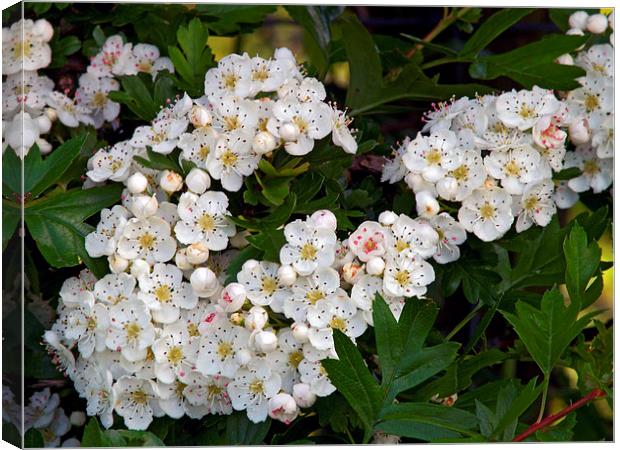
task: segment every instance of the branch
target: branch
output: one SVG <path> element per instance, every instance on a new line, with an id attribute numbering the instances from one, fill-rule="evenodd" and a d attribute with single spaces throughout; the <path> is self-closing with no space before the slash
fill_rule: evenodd
<path id="1" fill-rule="evenodd" d="M 573 411 L 583 406 L 594 399 L 605 397 L 606 395 L 604 391 L 600 389 L 594 389 L 584 397 L 555 414 L 547 417 L 543 420 L 532 425 L 524 432 L 513 439 L 513 442 L 520 442 L 522 441 L 540 429 L 544 428 L 552 424 L 561 418 L 567 415 Z"/>
<path id="2" fill-rule="evenodd" d="M 422 41 L 427 43 L 432 41 L 434 38 L 451 25 L 462 17 L 466 13 L 472 8 L 468 7 L 465 7 L 459 9 L 455 8 L 450 13 L 446 13 L 446 9 L 444 9 L 444 14 L 442 18 L 435 26 L 422 40 Z M 410 59 L 416 52 L 418 50 L 424 46 L 420 43 L 415 46 L 408 51 L 405 56 Z"/>

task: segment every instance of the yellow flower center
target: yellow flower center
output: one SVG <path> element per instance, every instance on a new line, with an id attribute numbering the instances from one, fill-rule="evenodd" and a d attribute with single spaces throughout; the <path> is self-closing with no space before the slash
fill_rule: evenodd
<path id="1" fill-rule="evenodd" d="M 87 327 L 86 325 L 87 330 L 92 331 L 96 329 L 97 325 L 97 323 L 95 319 L 91 317 L 90 316 L 87 320 Z"/>
<path id="2" fill-rule="evenodd" d="M 325 297 L 324 293 L 320 290 L 318 289 L 314 289 L 306 293 L 306 299 L 309 300 L 312 305 L 316 304 L 318 301 L 324 299 Z"/>
<path id="3" fill-rule="evenodd" d="M 522 105 L 520 110 L 519 113 L 519 114 L 521 117 L 526 119 L 534 116 L 535 111 L 527 105 Z"/>
<path id="4" fill-rule="evenodd" d="M 140 389 L 131 393 L 130 396 L 131 399 L 134 403 L 142 405 L 146 405 L 148 401 L 148 396 L 144 391 Z"/>
<path id="5" fill-rule="evenodd" d="M 176 365 L 180 363 L 182 361 L 183 357 L 183 352 L 181 347 L 179 346 L 173 346 L 169 351 L 167 356 L 168 360 L 171 364 Z"/>
<path id="6" fill-rule="evenodd" d="M 408 242 L 405 241 L 401 239 L 397 239 L 395 247 L 398 253 L 399 253 L 410 247 Z"/>
<path id="7" fill-rule="evenodd" d="M 261 286 L 262 290 L 265 294 L 270 295 L 277 289 L 277 283 L 276 281 L 273 277 L 265 276 L 262 280 Z"/>
<path id="8" fill-rule="evenodd" d="M 153 66 L 150 60 L 144 60 L 138 64 L 138 71 L 143 72 L 150 73 L 152 69 Z"/>
<path id="9" fill-rule="evenodd" d="M 147 232 L 140 236 L 138 240 L 139 244 L 142 248 L 148 249 L 152 249 L 153 246 L 155 242 L 155 237 L 151 234 Z"/>
<path id="10" fill-rule="evenodd" d="M 154 289 L 154 294 L 155 296 L 159 302 L 165 303 L 170 301 L 172 297 L 172 291 L 169 285 L 165 284 L 163 284 Z"/>
<path id="11" fill-rule="evenodd" d="M 198 326 L 194 323 L 190 323 L 187 328 L 188 330 L 189 335 L 192 337 L 196 337 L 200 335 Z"/>
<path id="12" fill-rule="evenodd" d="M 31 53 L 31 45 L 30 43 L 27 39 L 23 41 L 18 41 L 13 49 L 13 53 L 14 59 L 21 59 L 23 55 L 23 57 L 29 57 Z"/>
<path id="13" fill-rule="evenodd" d="M 346 325 L 345 321 L 341 318 L 337 317 L 333 317 L 331 321 L 330 322 L 330 326 L 332 329 L 336 329 L 342 331 L 343 333 L 346 329 Z"/>
<path id="14" fill-rule="evenodd" d="M 505 134 L 509 132 L 508 127 L 502 122 L 499 121 L 495 123 L 493 127 L 493 131 L 499 134 Z"/>
<path id="15" fill-rule="evenodd" d="M 296 368 L 298 367 L 301 362 L 304 358 L 303 353 L 299 351 L 294 351 L 289 354 L 289 364 Z"/>
<path id="16" fill-rule="evenodd" d="M 210 384 L 207 388 L 207 397 L 210 399 L 223 393 L 223 388 L 219 386 L 214 384 Z"/>
<path id="17" fill-rule="evenodd" d="M 292 120 L 292 121 L 298 128 L 301 134 L 305 133 L 308 129 L 308 124 L 305 120 L 298 116 L 295 116 Z"/>
<path id="18" fill-rule="evenodd" d="M 241 127 L 241 124 L 238 118 L 238 116 L 226 116 L 222 119 L 224 119 L 224 128 L 228 131 L 233 131 Z"/>
<path id="19" fill-rule="evenodd" d="M 586 94 L 584 101 L 584 105 L 586 109 L 587 112 L 592 112 L 598 108 L 600 103 L 598 98 L 596 95 L 592 94 L 588 94 L 587 96 Z"/>
<path id="20" fill-rule="evenodd" d="M 328 374 L 326 369 L 321 365 L 320 365 L 319 369 L 319 373 L 324 376 L 327 376 Z"/>
<path id="21" fill-rule="evenodd" d="M 237 156 L 232 150 L 228 149 L 222 154 L 221 158 L 221 163 L 226 167 L 231 167 L 235 165 L 237 161 L 238 157 Z"/>
<path id="22" fill-rule="evenodd" d="M 141 328 L 139 324 L 135 322 L 125 324 L 124 328 L 126 335 L 128 341 L 132 341 L 137 340 L 139 336 L 141 331 Z"/>
<path id="23" fill-rule="evenodd" d="M 217 352 L 221 359 L 225 359 L 233 354 L 233 350 L 232 345 L 228 342 L 221 342 L 218 347 Z"/>
<path id="24" fill-rule="evenodd" d="M 534 196 L 531 196 L 527 198 L 524 203 L 524 208 L 527 210 L 532 210 L 536 208 L 538 203 L 538 199 Z"/>
<path id="25" fill-rule="evenodd" d="M 469 169 L 467 165 L 462 165 L 453 170 L 452 173 L 452 177 L 458 181 L 463 181 L 468 179 L 469 173 Z"/>
<path id="26" fill-rule="evenodd" d="M 481 206 L 479 211 L 480 215 L 483 219 L 490 219 L 494 217 L 495 213 L 495 208 L 487 202 L 487 203 Z"/>
<path id="27" fill-rule="evenodd" d="M 268 78 L 269 74 L 267 69 L 265 67 L 261 67 L 261 68 L 252 72 L 252 79 L 256 81 L 264 81 Z"/>
<path id="28" fill-rule="evenodd" d="M 203 145 L 205 146 L 201 146 L 198 152 L 198 154 L 201 160 L 206 160 L 207 157 L 210 151 L 210 150 L 209 146 Z"/>
<path id="29" fill-rule="evenodd" d="M 594 160 L 586 160 L 584 163 L 584 167 L 583 172 L 586 174 L 593 175 L 599 172 L 599 167 L 596 161 Z"/>
<path id="30" fill-rule="evenodd" d="M 206 232 L 210 232 L 214 230 L 215 228 L 215 221 L 213 217 L 209 214 L 205 214 L 199 218 L 197 222 L 199 226 L 202 230 Z"/>
<path id="31" fill-rule="evenodd" d="M 100 91 L 94 94 L 92 101 L 92 105 L 96 108 L 100 108 L 104 106 L 107 102 L 107 95 Z"/>
<path id="32" fill-rule="evenodd" d="M 437 149 L 433 148 L 426 154 L 425 158 L 430 165 L 436 165 L 440 164 L 442 158 L 441 156 L 441 152 Z"/>
<path id="33" fill-rule="evenodd" d="M 225 88 L 230 89 L 235 89 L 238 78 L 235 74 L 228 74 L 223 77 L 223 81 Z"/>
<path id="34" fill-rule="evenodd" d="M 305 243 L 302 248 L 300 252 L 300 255 L 301 259 L 306 260 L 314 260 L 316 257 L 318 251 L 317 249 L 313 244 L 309 243 Z"/>
<path id="35" fill-rule="evenodd" d="M 179 381 L 176 381 L 175 390 L 177 397 L 182 397 L 184 392 L 184 390 L 187 385 Z"/>
<path id="36" fill-rule="evenodd" d="M 521 170 L 521 168 L 516 163 L 514 160 L 510 160 L 506 165 L 504 169 L 507 175 L 516 177 L 520 176 Z"/>
<path id="37" fill-rule="evenodd" d="M 154 131 L 153 137 L 152 138 L 152 142 L 157 144 L 163 142 L 166 138 L 166 133 L 162 132 L 158 132 L 160 133 Z"/>
<path id="38" fill-rule="evenodd" d="M 259 395 L 264 393 L 264 386 L 262 381 L 260 380 L 255 380 L 250 383 L 249 387 L 249 391 L 254 394 Z"/>
<path id="39" fill-rule="evenodd" d="M 259 119 L 257 127 L 258 127 L 258 130 L 263 132 L 268 131 L 267 128 L 268 118 L 262 118 L 260 119 Z"/>
<path id="40" fill-rule="evenodd" d="M 602 74 L 606 74 L 606 71 L 605 66 L 600 64 L 595 63 L 593 64 L 592 65 L 592 70 L 596 72 L 598 72 Z"/>
<path id="41" fill-rule="evenodd" d="M 409 282 L 410 273 L 406 270 L 401 270 L 396 273 L 394 279 L 395 277 L 396 282 L 402 287 L 406 286 Z"/>

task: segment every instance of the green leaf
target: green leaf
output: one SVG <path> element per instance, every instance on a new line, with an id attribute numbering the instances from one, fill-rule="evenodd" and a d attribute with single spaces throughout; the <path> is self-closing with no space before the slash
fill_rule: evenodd
<path id="1" fill-rule="evenodd" d="M 575 78 L 585 75 L 585 71 L 578 67 L 558 64 L 554 62 L 557 57 L 565 53 L 569 53 L 582 45 L 588 40 L 587 36 L 550 35 L 540 40 L 505 53 L 478 58 L 469 68 L 469 73 L 473 78 L 489 80 L 504 76 L 508 77 L 517 82 L 528 89 L 535 85 L 544 88 L 566 90 L 574 89 L 580 85 Z"/>
<path id="2" fill-rule="evenodd" d="M 117 431 L 118 435 L 126 440 L 125 446 L 132 447 L 136 446 L 149 447 L 161 447 L 165 446 L 164 442 L 158 437 L 154 434 L 150 432 L 146 431 L 126 430 L 108 430 L 103 434 L 106 435 L 112 431 Z"/>
<path id="3" fill-rule="evenodd" d="M 557 287 L 547 291 L 543 296 L 540 309 L 522 301 L 517 302 L 515 315 L 502 311 L 503 315 L 513 327 L 544 374 L 547 378 L 555 364 L 570 343 L 590 321 L 595 313 L 588 314 L 577 320 L 578 309 L 571 305 L 567 307 L 564 304 L 564 299 Z"/>
<path id="4" fill-rule="evenodd" d="M 247 239 L 253 247 L 262 250 L 262 257 L 268 261 L 279 262 L 279 251 L 286 242 L 286 238 L 284 236 L 283 230 L 279 229 L 266 229 L 254 235 L 247 237 Z"/>
<path id="5" fill-rule="evenodd" d="M 535 434 L 536 441 L 547 442 L 568 442 L 573 441 L 573 437 L 574 433 L 573 429 L 577 423 L 577 415 L 573 412 L 566 416 L 560 423 L 544 429 L 539 430 Z"/>
<path id="6" fill-rule="evenodd" d="M 26 224 L 39 249 L 49 264 L 55 267 L 65 267 L 78 265 L 83 261 L 99 277 L 103 275 L 107 266 L 90 257 L 84 247 L 84 239 L 86 235 L 93 231 L 93 227 L 85 223 L 84 220 L 120 200 L 121 185 L 111 185 L 83 190 L 79 188 L 67 191 L 56 191 L 49 195 L 29 203 L 24 212 Z"/>
<path id="7" fill-rule="evenodd" d="M 24 439 L 24 448 L 41 448 L 45 447 L 42 433 L 38 429 L 30 428 L 25 432 Z"/>
<path id="8" fill-rule="evenodd" d="M 601 255 L 601 249 L 596 241 L 588 242 L 588 237 L 585 231 L 579 224 L 575 224 L 565 241 L 563 246 L 566 263 L 566 286 L 572 302 L 581 307 L 589 306 L 585 301 L 586 288 L 590 280 L 595 274 L 599 266 Z"/>
<path id="9" fill-rule="evenodd" d="M 477 427 L 478 422 L 476 416 L 466 411 L 453 407 L 449 407 L 424 403 L 399 403 L 384 408 L 381 414 L 381 420 L 375 428 L 390 434 L 418 439 L 425 441 L 433 441 L 457 438 L 463 435 L 472 436 L 476 434 L 473 430 Z"/>
<path id="10" fill-rule="evenodd" d="M 523 18 L 533 12 L 534 8 L 506 8 L 499 11 L 491 16 L 484 22 L 464 45 L 459 54 L 460 56 L 475 57 L 479 52 L 485 48 L 502 33 L 518 22 Z"/>
<path id="11" fill-rule="evenodd" d="M 101 436 L 101 429 L 99 425 L 98 421 L 96 417 L 92 417 L 88 422 L 85 427 L 83 433 L 81 441 L 81 446 L 86 447 L 102 447 Z"/>
<path id="12" fill-rule="evenodd" d="M 392 380 L 395 375 L 400 363 L 400 358 L 403 350 L 400 332 L 396 319 L 385 301 L 384 301 L 378 293 L 374 300 L 372 314 L 375 331 L 375 336 L 377 347 L 377 356 L 378 354 L 382 375 L 382 384 Z"/>
<path id="13" fill-rule="evenodd" d="M 247 25 L 257 26 L 261 25 L 267 15 L 276 11 L 276 6 L 272 5 L 228 5 L 205 4 L 196 6 L 196 10 L 207 16 L 214 18 L 218 20 L 207 20 L 207 27 L 217 34 L 222 35 L 236 33 L 249 27 Z"/>
<path id="14" fill-rule="evenodd" d="M 167 99 L 172 99 L 175 95 L 172 85 L 171 79 L 166 76 L 160 75 L 154 83 L 149 74 L 140 73 L 136 75 L 119 77 L 121 82 L 122 90 L 109 92 L 109 97 L 113 101 L 127 105 L 132 112 L 142 119 L 149 122 L 153 120 L 157 115 L 162 107 L 167 104 Z"/>
<path id="15" fill-rule="evenodd" d="M 170 170 L 179 174 L 185 173 L 178 162 L 178 151 L 173 151 L 170 155 L 166 155 L 152 151 L 151 147 L 147 147 L 147 158 L 139 156 L 134 156 L 134 160 L 136 161 L 145 167 L 161 171 L 166 170 Z"/>
<path id="16" fill-rule="evenodd" d="M 105 34 L 102 29 L 100 25 L 96 25 L 93 30 L 92 35 L 96 43 L 99 47 L 101 47 L 105 44 L 106 38 Z"/>
<path id="17" fill-rule="evenodd" d="M 519 417 L 527 410 L 538 397 L 543 389 L 544 383 L 536 384 L 537 379 L 533 378 L 527 385 L 521 388 L 520 382 L 514 383 L 500 390 L 497 400 L 496 411 L 497 422 L 490 438 L 495 439 L 502 435 L 502 441 L 511 441 L 514 436 Z"/>
<path id="18" fill-rule="evenodd" d="M 262 444 L 269 430 L 271 423 L 271 418 L 259 423 L 254 423 L 249 420 L 244 412 L 236 412 L 226 418 L 226 430 L 225 432 L 227 441 L 225 445 L 253 445 Z"/>
<path id="19" fill-rule="evenodd" d="M 346 399 L 357 414 L 364 425 L 367 434 L 371 430 L 381 402 L 381 391 L 377 382 L 368 370 L 357 347 L 339 330 L 334 330 L 333 335 L 336 350 L 339 360 L 329 359 L 323 360 L 322 364 L 327 371 L 331 381 Z"/>

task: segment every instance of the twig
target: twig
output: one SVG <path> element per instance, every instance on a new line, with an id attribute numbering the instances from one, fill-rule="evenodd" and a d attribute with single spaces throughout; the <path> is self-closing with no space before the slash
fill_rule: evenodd
<path id="1" fill-rule="evenodd" d="M 558 420 L 591 401 L 598 398 L 602 398 L 606 396 L 605 392 L 600 389 L 594 389 L 584 397 L 555 414 L 551 415 L 540 421 L 532 425 L 524 432 L 514 438 L 512 442 L 520 442 L 524 440 L 535 432 L 552 424 Z"/>
<path id="2" fill-rule="evenodd" d="M 446 341 L 450 340 L 455 335 L 472 319 L 474 318 L 482 306 L 482 302 L 479 302 L 471 312 L 460 322 L 453 328 L 453 330 L 446 335 Z"/>
<path id="3" fill-rule="evenodd" d="M 472 8 L 467 7 L 458 9 L 454 8 L 455 9 L 446 15 L 446 9 L 444 9 L 444 15 L 442 18 L 435 26 L 422 40 L 425 42 L 430 42 L 438 35 L 447 28 L 463 16 L 464 14 Z M 418 50 L 423 47 L 423 44 L 417 44 L 406 53 L 406 58 L 411 58 L 416 52 Z"/>

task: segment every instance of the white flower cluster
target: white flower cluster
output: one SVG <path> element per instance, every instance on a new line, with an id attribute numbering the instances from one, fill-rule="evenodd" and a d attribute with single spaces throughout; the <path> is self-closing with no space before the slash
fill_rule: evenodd
<path id="1" fill-rule="evenodd" d="M 281 147 L 291 155 L 305 155 L 313 149 L 314 142 L 331 134 L 334 143 L 350 153 L 356 153 L 357 144 L 348 127 L 350 122 L 344 112 L 325 102 L 326 93 L 323 84 L 316 79 L 303 76 L 292 53 L 287 48 L 279 48 L 271 60 L 245 55 L 232 54 L 223 58 L 216 68 L 209 69 L 205 78 L 205 95 L 192 101 L 187 94 L 162 110 L 150 125 L 138 127 L 130 140 L 117 143 L 113 147 L 99 150 L 90 161 L 88 176 L 93 183 L 108 180 L 125 182 L 131 192 L 139 192 L 147 186 L 137 173 L 147 175 L 142 167 L 134 163 L 134 155 L 145 156 L 147 146 L 157 153 L 169 154 L 176 148 L 181 149 L 180 159 L 194 163 L 197 168 L 187 182 L 196 184 L 194 192 L 201 193 L 208 189 L 211 178 L 218 180 L 226 191 L 237 191 L 242 187 L 244 177 L 251 175 L 258 166 L 261 157 Z M 166 173 L 161 187 L 171 193 L 182 186 Z"/>
<path id="2" fill-rule="evenodd" d="M 114 122 L 120 111 L 120 105 L 109 99 L 109 92 L 119 90 L 119 83 L 114 77 L 121 75 L 134 75 L 140 72 L 151 73 L 154 79 L 158 72 L 165 69 L 172 73 L 175 69 L 167 57 L 160 57 L 158 48 L 152 45 L 124 43 L 120 35 L 109 36 L 99 53 L 93 57 L 85 73 L 80 76 L 74 98 L 70 98 L 65 93 L 54 90 L 54 82 L 46 76 L 38 74 L 38 70 L 46 68 L 51 63 L 52 53 L 49 43 L 54 33 L 52 25 L 42 18 L 36 21 L 22 19 L 3 29 L 3 55 L 2 60 L 3 74 L 8 77 L 2 82 L 4 150 L 8 144 L 21 157 L 36 143 L 43 154 L 52 151 L 52 146 L 42 136 L 49 132 L 53 122 L 57 119 L 67 127 L 77 127 L 81 123 L 99 128 L 106 122 Z"/>
<path id="3" fill-rule="evenodd" d="M 85 241 L 90 256 L 108 255 L 112 272 L 97 281 L 87 269 L 65 282 L 61 290 L 56 322 L 44 336 L 55 363 L 73 380 L 77 392 L 87 400 L 87 414 L 100 416 L 103 426 L 111 427 L 113 410 L 122 417 L 130 429 L 146 429 L 154 416 L 201 418 L 207 414 L 230 414 L 234 410 L 245 410 L 249 419 L 257 423 L 269 417 L 288 423 L 320 396 L 330 395 L 335 389 L 320 361 L 336 357 L 332 330 L 339 329 L 355 341 L 372 323 L 372 302 L 377 293 L 382 295 L 397 318 L 407 297 L 423 297 L 436 276 L 428 258 L 444 263 L 459 258 L 458 244 L 465 240 L 465 230 L 447 214 L 415 219 L 390 212 L 382 213 L 378 222 L 366 221 L 343 242 L 337 241 L 335 215 L 324 209 L 303 220 L 295 220 L 284 227 L 286 244 L 281 248 L 279 262 L 247 260 L 236 275 L 236 281 L 225 284 L 216 253 L 225 249 L 236 228 L 227 221 L 227 197 L 221 192 L 208 191 L 200 195 L 185 191 L 176 206 L 149 198 L 149 204 L 131 203 L 132 212 L 120 205 L 102 212 L 100 225 Z"/>
<path id="4" fill-rule="evenodd" d="M 587 76 L 579 80 L 583 87 L 568 92 L 564 100 L 557 99 L 553 92 L 536 87 L 530 90 L 514 91 L 470 99 L 466 97 L 436 105 L 425 115 L 426 125 L 414 140 L 406 139 L 383 168 L 382 181 L 394 183 L 404 179 L 416 195 L 417 211 L 421 216 L 432 217 L 441 211 L 439 200 L 459 203 L 458 220 L 465 229 L 486 242 L 501 238 L 510 228 L 516 217 L 516 231 L 521 232 L 534 225 L 547 226 L 557 208 L 568 208 L 578 200 L 578 193 L 590 190 L 597 194 L 610 187 L 613 181 L 613 48 L 606 44 L 593 46 L 577 55 L 575 63 L 587 70 Z M 565 182 L 553 182 L 554 173 L 576 166 L 582 174 Z M 568 151 L 567 136 L 577 148 Z"/>

